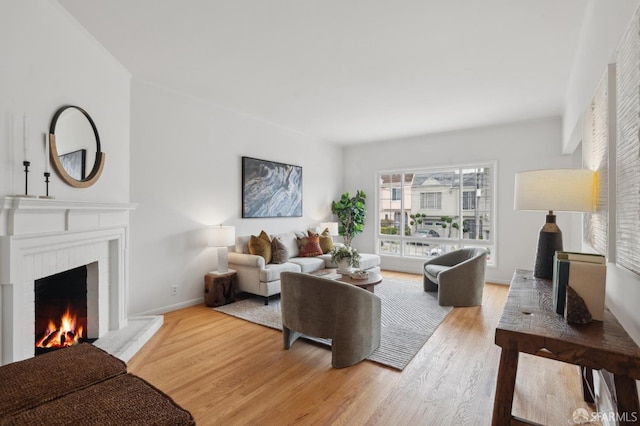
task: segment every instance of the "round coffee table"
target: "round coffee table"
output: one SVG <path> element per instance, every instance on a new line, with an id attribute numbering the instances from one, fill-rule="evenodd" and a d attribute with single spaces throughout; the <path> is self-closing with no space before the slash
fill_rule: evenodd
<path id="1" fill-rule="evenodd" d="M 366 279 L 359 279 L 351 278 L 349 274 L 344 274 L 339 278 L 335 280 L 354 285 L 374 293 L 374 286 L 382 282 L 382 277 L 380 273 L 374 272 L 368 272 L 368 275 Z"/>

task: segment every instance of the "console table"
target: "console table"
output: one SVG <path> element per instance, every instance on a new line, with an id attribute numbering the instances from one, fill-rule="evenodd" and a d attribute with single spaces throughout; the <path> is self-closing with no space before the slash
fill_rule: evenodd
<path id="1" fill-rule="evenodd" d="M 496 426 L 519 424 L 535 424 L 511 415 L 519 354 L 521 352 L 578 365 L 586 372 L 587 381 L 592 382 L 592 370 L 603 369 L 613 374 L 618 404 L 617 409 L 623 419 L 635 420 L 640 413 L 640 408 L 635 380 L 640 379 L 640 349 L 622 327 L 610 311 L 606 309 L 604 322 L 594 321 L 586 325 L 570 324 L 553 310 L 552 295 L 552 284 L 550 280 L 534 278 L 531 271 L 517 270 L 514 275 L 504 309 L 495 333 L 495 343 L 502 348 L 494 404 L 492 424 Z M 635 421 L 620 421 L 621 425 L 636 424 Z"/>

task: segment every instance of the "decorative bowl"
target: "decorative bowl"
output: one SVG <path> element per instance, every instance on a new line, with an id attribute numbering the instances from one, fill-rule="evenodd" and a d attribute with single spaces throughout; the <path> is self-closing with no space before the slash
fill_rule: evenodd
<path id="1" fill-rule="evenodd" d="M 368 272 L 360 270 L 356 271 L 354 271 L 350 273 L 350 277 L 353 279 L 361 279 L 363 280 L 368 278 Z"/>

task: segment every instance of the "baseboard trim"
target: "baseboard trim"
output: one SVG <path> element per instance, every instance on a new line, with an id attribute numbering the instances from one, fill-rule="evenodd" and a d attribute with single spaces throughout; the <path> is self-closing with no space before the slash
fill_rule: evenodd
<path id="1" fill-rule="evenodd" d="M 137 316 L 156 315 L 160 315 L 169 312 L 188 307 L 194 306 L 200 304 L 204 304 L 204 297 L 198 297 L 200 298 L 193 299 L 162 307 L 140 313 L 136 314 Z"/>

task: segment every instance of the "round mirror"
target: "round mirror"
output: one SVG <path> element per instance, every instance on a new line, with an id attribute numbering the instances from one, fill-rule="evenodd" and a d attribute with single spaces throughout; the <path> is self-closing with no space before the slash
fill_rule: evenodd
<path id="1" fill-rule="evenodd" d="M 105 155 L 101 150 L 98 132 L 94 122 L 86 111 L 76 106 L 64 106 L 56 111 L 51 123 L 49 139 L 50 147 L 50 158 L 56 171 L 62 180 L 74 187 L 87 187 L 95 183 L 100 176 L 104 165 Z"/>

